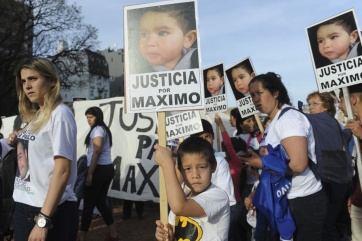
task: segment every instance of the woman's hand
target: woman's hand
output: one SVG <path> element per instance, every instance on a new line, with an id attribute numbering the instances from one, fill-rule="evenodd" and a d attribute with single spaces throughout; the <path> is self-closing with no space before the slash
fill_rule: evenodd
<path id="1" fill-rule="evenodd" d="M 45 241 L 48 233 L 48 228 L 41 228 L 36 225 L 35 225 L 31 232 L 29 236 L 28 241 Z"/>
<path id="2" fill-rule="evenodd" d="M 252 199 L 250 197 L 246 197 L 244 200 L 244 204 L 247 210 L 252 210 L 254 207 L 252 203 Z"/>
<path id="3" fill-rule="evenodd" d="M 8 137 L 6 142 L 7 144 L 8 145 L 15 148 L 17 143 L 17 137 L 18 133 L 17 131 L 13 131 L 10 135 L 9 133 L 9 137 Z"/>
<path id="4" fill-rule="evenodd" d="M 362 140 L 362 127 L 360 121 L 354 120 L 348 120 L 348 121 L 345 127 L 351 130 L 354 136 L 358 137 L 358 139 Z"/>
<path id="5" fill-rule="evenodd" d="M 243 161 L 242 162 L 249 166 L 257 167 L 258 168 L 262 168 L 262 162 L 260 156 L 252 150 L 250 148 L 248 151 L 252 156 L 248 158 L 249 157 L 241 157 L 239 158 Z"/>
<path id="6" fill-rule="evenodd" d="M 91 187 L 92 185 L 92 174 L 89 174 L 88 172 L 86 179 L 85 185 L 88 187 Z"/>
<path id="7" fill-rule="evenodd" d="M 172 241 L 173 239 L 174 234 L 173 233 L 173 229 L 172 225 L 168 224 L 165 226 L 164 226 L 160 220 L 157 220 L 156 223 L 156 231 L 155 236 L 158 241 L 163 241 L 167 240 Z M 165 227 L 167 228 L 167 230 L 165 230 Z"/>

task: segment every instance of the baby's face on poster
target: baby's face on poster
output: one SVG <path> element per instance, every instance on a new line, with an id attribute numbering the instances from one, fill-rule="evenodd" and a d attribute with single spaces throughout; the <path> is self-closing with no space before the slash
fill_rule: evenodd
<path id="1" fill-rule="evenodd" d="M 207 73 L 207 89 L 210 93 L 211 94 L 218 94 L 221 86 L 224 84 L 224 80 L 223 76 L 220 76 L 218 72 L 215 70 L 208 70 Z"/>
<path id="2" fill-rule="evenodd" d="M 166 13 L 146 12 L 140 19 L 139 48 L 140 52 L 144 59 L 148 61 L 152 65 L 162 65 L 170 69 L 174 68 L 181 58 L 182 49 L 184 48 L 184 34 L 178 24 L 177 20 L 171 17 Z"/>
<path id="3" fill-rule="evenodd" d="M 249 88 L 248 86 L 250 82 L 253 77 L 243 68 L 237 67 L 239 68 L 236 68 L 232 69 L 231 73 L 232 79 L 234 83 L 235 87 L 237 91 L 243 94 L 247 94 L 249 92 Z"/>
<path id="4" fill-rule="evenodd" d="M 346 30 L 342 26 L 335 24 L 327 24 L 329 25 L 324 25 L 320 27 L 317 31 L 317 38 L 318 46 L 320 54 L 330 60 L 337 59 L 341 59 L 345 60 L 350 50 L 350 44 L 352 44 L 357 40 L 352 36 L 350 36 Z"/>

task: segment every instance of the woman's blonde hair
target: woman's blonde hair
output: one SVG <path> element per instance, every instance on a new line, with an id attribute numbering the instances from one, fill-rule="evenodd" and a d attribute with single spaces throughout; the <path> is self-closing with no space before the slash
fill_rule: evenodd
<path id="1" fill-rule="evenodd" d="M 19 111 L 29 122 L 30 128 L 33 133 L 38 133 L 43 126 L 47 123 L 50 117 L 52 112 L 62 101 L 60 94 L 60 80 L 55 66 L 50 60 L 43 58 L 30 58 L 21 63 L 18 67 L 15 72 L 16 79 L 16 83 L 15 83 L 18 96 L 19 103 L 18 105 Z M 21 76 L 21 69 L 30 69 L 36 71 L 45 78 L 52 83 L 52 86 L 48 93 L 44 96 L 44 108 L 40 109 L 37 105 L 31 102 L 24 92 L 23 87 Z"/>

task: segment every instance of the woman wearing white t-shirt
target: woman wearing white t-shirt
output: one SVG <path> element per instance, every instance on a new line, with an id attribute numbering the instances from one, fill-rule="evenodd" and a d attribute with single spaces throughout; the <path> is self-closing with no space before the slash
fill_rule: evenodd
<path id="1" fill-rule="evenodd" d="M 323 224 L 327 213 L 327 198 L 322 186 L 321 181 L 316 179 L 308 164 L 308 157 L 316 163 L 315 150 L 315 144 L 311 125 L 305 116 L 301 113 L 295 110 L 291 109 L 278 118 L 282 109 L 289 106 L 290 100 L 286 89 L 281 80 L 280 76 L 274 73 L 270 72 L 269 73 L 256 76 L 249 84 L 249 89 L 251 96 L 256 108 L 262 113 L 266 114 L 270 117 L 271 122 L 265 130 L 263 139 L 260 144 L 260 149 L 269 144 L 275 148 L 279 143 L 284 147 L 290 159 L 290 161 L 288 165 L 292 176 L 291 187 L 287 192 L 288 204 L 296 225 L 296 230 L 294 234 L 294 238 L 299 241 L 320 241 L 322 237 Z M 254 153 L 252 158 L 244 158 L 246 164 L 260 168 L 262 168 L 262 159 Z"/>
<path id="2" fill-rule="evenodd" d="M 99 210 L 109 230 L 109 234 L 105 241 L 119 241 L 112 214 L 112 211 L 107 204 L 107 195 L 110 184 L 114 176 L 114 168 L 112 162 L 111 156 L 112 136 L 111 132 L 104 122 L 102 110 L 98 107 L 91 107 L 86 110 L 85 114 L 88 122 L 91 128 L 85 139 L 85 144 L 88 148 L 87 159 L 88 172 L 86 178 L 86 185 L 84 193 L 84 203 L 81 221 L 81 225 L 79 237 L 79 241 L 85 241 L 92 219 L 93 211 L 95 207 Z"/>
<path id="3" fill-rule="evenodd" d="M 62 103 L 62 99 L 60 95 L 60 80 L 56 68 L 48 59 L 38 58 L 32 58 L 24 61 L 16 70 L 16 86 L 19 103 L 19 111 L 29 123 L 20 131 L 11 133 L 7 139 L 7 144 L 13 147 L 17 147 L 17 142 L 26 143 L 27 149 L 28 168 L 27 178 L 22 178 L 19 174 L 15 177 L 13 197 L 15 202 L 14 221 L 14 240 L 20 241 L 35 240 L 45 240 L 60 241 L 65 240 L 76 241 L 78 227 L 77 200 L 73 190 L 76 178 L 76 136 L 77 130 L 74 116 L 70 109 Z"/>

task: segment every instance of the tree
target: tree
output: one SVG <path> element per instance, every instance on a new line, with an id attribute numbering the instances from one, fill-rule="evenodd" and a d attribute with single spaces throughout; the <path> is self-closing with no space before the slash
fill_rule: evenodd
<path id="1" fill-rule="evenodd" d="M 67 76 L 82 73 L 86 67 L 83 63 L 81 55 L 79 55 L 79 51 L 86 49 L 93 50 L 98 46 L 97 35 L 98 30 L 90 25 L 84 24 L 81 14 L 81 8 L 75 4 L 68 5 L 65 0 L 0 0 L 0 98 L 0 116 L 8 116 L 18 114 L 14 72 L 17 65 L 26 57 L 45 57 L 49 58 L 59 67 L 60 71 L 62 84 L 67 86 L 80 85 L 76 83 L 67 80 Z M 65 41 L 69 45 L 60 52 L 56 52 L 57 45 L 59 40 Z M 63 63 L 64 59 L 76 63 L 76 67 L 71 68 L 65 63 Z"/>

